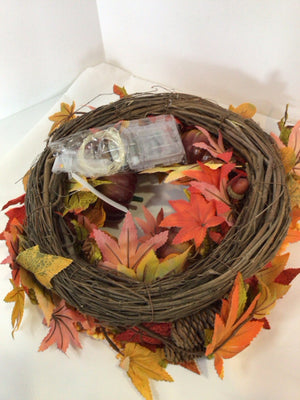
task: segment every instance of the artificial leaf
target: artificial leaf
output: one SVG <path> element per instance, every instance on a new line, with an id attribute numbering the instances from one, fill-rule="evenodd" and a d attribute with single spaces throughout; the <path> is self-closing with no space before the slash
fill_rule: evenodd
<path id="1" fill-rule="evenodd" d="M 103 206 L 103 202 L 101 199 L 97 199 L 95 204 L 94 202 L 93 207 L 90 207 L 82 213 L 88 219 L 91 224 L 95 225 L 96 228 L 102 227 L 104 225 L 106 218 L 106 213 Z"/>
<path id="2" fill-rule="evenodd" d="M 48 327 L 49 326 L 52 315 L 55 308 L 55 304 L 53 302 L 50 292 L 48 291 L 33 278 L 32 274 L 21 267 L 20 272 L 22 285 L 28 290 L 33 290 L 37 303 L 41 309 L 44 315 Z"/>
<path id="3" fill-rule="evenodd" d="M 142 229 L 145 235 L 144 236 L 139 238 L 140 241 L 143 242 L 149 239 L 160 232 L 164 229 L 159 226 L 164 217 L 164 215 L 163 208 L 161 208 L 157 215 L 156 219 L 154 217 L 150 211 L 144 206 L 143 205 L 143 210 L 145 218 L 145 221 L 137 216 L 135 219 L 138 224 Z"/>
<path id="4" fill-rule="evenodd" d="M 244 309 L 246 304 L 246 291 L 241 273 L 238 273 L 228 300 L 224 299 L 221 308 L 220 314 L 216 314 L 213 334 L 211 343 L 208 344 L 206 350 L 206 356 L 214 355 L 215 361 L 215 367 L 218 374 L 222 379 L 224 375 L 223 364 L 223 358 L 231 358 L 249 345 L 252 340 L 259 332 L 264 324 L 260 321 L 250 321 L 253 317 L 253 312 L 260 295 L 258 294 L 253 300 L 246 310 Z"/>
<path id="5" fill-rule="evenodd" d="M 74 214 L 79 214 L 83 211 L 87 209 L 90 205 L 95 203 L 97 201 L 98 197 L 93 193 L 89 191 L 80 191 L 74 193 L 70 196 L 67 196 L 65 200 L 65 206 L 64 215 L 65 215 L 69 212 L 76 213 Z"/>
<path id="6" fill-rule="evenodd" d="M 44 338 L 39 348 L 39 351 L 44 351 L 53 344 L 56 343 L 58 348 L 62 350 L 65 354 L 70 343 L 75 347 L 82 347 L 78 337 L 78 332 L 76 328 L 76 324 L 83 321 L 84 317 L 78 312 L 68 307 L 63 299 L 60 303 L 56 308 L 52 314 L 50 322 L 50 327 L 48 335 Z"/>
<path id="7" fill-rule="evenodd" d="M 168 233 L 167 231 L 162 232 L 154 236 L 143 243 L 139 244 L 137 233 L 137 229 L 134 223 L 133 218 L 130 212 L 127 212 L 119 237 L 118 242 L 107 234 L 100 230 L 94 230 L 92 236 L 96 241 L 99 248 L 102 253 L 104 264 L 109 267 L 115 269 L 122 265 L 130 269 L 136 269 L 140 262 L 150 250 L 155 250 L 162 246 L 167 241 Z"/>
<path id="8" fill-rule="evenodd" d="M 227 151 L 224 146 L 223 141 L 222 135 L 220 132 L 219 134 L 217 142 L 212 138 L 209 132 L 205 129 L 199 126 L 197 126 L 197 130 L 198 128 L 206 137 L 209 143 L 209 144 L 206 143 L 202 141 L 203 142 L 198 142 L 194 143 L 194 146 L 203 149 L 207 150 L 213 157 L 220 159 L 225 162 L 227 163 L 231 160 L 232 156 L 232 151 Z"/>
<path id="9" fill-rule="evenodd" d="M 122 98 L 126 96 L 128 96 L 128 94 L 124 86 L 122 87 L 119 86 L 115 84 L 113 86 L 113 90 L 114 94 L 119 95 L 121 99 Z"/>
<path id="10" fill-rule="evenodd" d="M 21 286 L 16 286 L 12 279 L 10 281 L 13 286 L 13 290 L 7 294 L 5 298 L 4 299 L 5 302 L 13 302 L 15 303 L 13 309 L 11 319 L 13 329 L 12 331 L 12 335 L 14 338 L 14 332 L 18 330 L 22 321 L 24 310 L 25 297 L 25 293 L 23 287 Z"/>
<path id="11" fill-rule="evenodd" d="M 190 201 L 180 200 L 169 201 L 170 205 L 174 208 L 175 212 L 165 217 L 159 226 L 166 227 L 175 226 L 181 228 L 179 232 L 174 238 L 173 243 L 176 244 L 191 240 L 193 239 L 197 247 L 201 245 L 206 235 L 208 228 L 221 224 L 225 218 L 215 215 L 215 206 L 214 202 L 207 202 L 200 193 L 191 193 Z"/>
<path id="12" fill-rule="evenodd" d="M 300 272 L 300 268 L 289 268 L 284 270 L 276 277 L 276 278 L 274 282 L 277 283 L 279 283 L 283 285 L 289 285 L 292 281 Z"/>
<path id="13" fill-rule="evenodd" d="M 151 336 L 150 333 L 145 332 L 144 330 L 136 326 L 134 326 L 121 333 L 116 335 L 115 338 L 117 341 L 124 342 L 131 342 L 138 343 L 142 345 L 161 345 L 162 341 L 159 338 Z M 159 335 L 163 337 L 169 337 L 171 333 L 171 323 L 143 323 L 143 327 L 147 328 L 147 330 Z"/>
<path id="14" fill-rule="evenodd" d="M 278 299 L 284 296 L 290 287 L 288 284 L 282 284 L 275 281 L 278 276 L 283 272 L 289 257 L 288 253 L 277 256 L 259 272 L 255 275 L 258 281 L 258 288 L 261 295 L 256 304 L 254 311 L 254 317 L 258 319 L 264 318 L 265 316 L 269 314 L 272 309 L 275 305 L 277 300 Z"/>
<path id="15" fill-rule="evenodd" d="M 51 128 L 49 135 L 51 135 L 53 131 L 61 125 L 75 118 L 76 118 L 75 111 L 75 102 L 73 101 L 72 105 L 68 105 L 67 103 L 62 102 L 60 106 L 61 110 L 58 112 L 49 117 L 49 120 L 54 122 Z"/>
<path id="16" fill-rule="evenodd" d="M 149 283 L 159 278 L 161 278 L 171 272 L 179 273 L 183 271 L 186 264 L 186 261 L 189 254 L 190 246 L 186 251 L 181 254 L 170 255 L 165 259 L 161 261 L 158 259 L 154 251 L 150 250 L 147 254 L 141 261 L 137 267 L 136 272 L 137 279 L 144 282 Z"/>
<path id="17" fill-rule="evenodd" d="M 197 364 L 195 360 L 191 360 L 189 361 L 181 362 L 180 365 L 185 368 L 199 375 L 201 374 L 201 373 Z"/>
<path id="18" fill-rule="evenodd" d="M 121 358 L 120 366 L 125 370 L 135 386 L 146 400 L 151 400 L 153 399 L 149 382 L 149 379 L 168 381 L 173 381 L 172 377 L 169 375 L 161 365 L 164 360 L 162 353 L 158 348 L 157 351 L 153 352 L 147 348 L 135 343 L 127 343 Z"/>
<path id="19" fill-rule="evenodd" d="M 38 281 L 44 286 L 49 289 L 52 289 L 51 279 L 61 271 L 70 265 L 74 260 L 66 258 L 59 256 L 53 255 L 40 252 L 38 244 L 20 253 L 16 259 L 19 264 L 24 268 L 33 273 Z"/>
<path id="20" fill-rule="evenodd" d="M 23 194 L 18 197 L 9 201 L 3 206 L 1 210 L 3 211 L 4 210 L 9 207 L 9 206 L 18 204 L 21 203 L 19 204 L 24 204 L 25 198 L 25 194 Z"/>
<path id="21" fill-rule="evenodd" d="M 229 110 L 234 112 L 240 115 L 244 118 L 251 118 L 255 115 L 256 111 L 256 106 L 251 103 L 243 103 L 236 107 L 235 107 L 232 105 L 229 106 Z"/>

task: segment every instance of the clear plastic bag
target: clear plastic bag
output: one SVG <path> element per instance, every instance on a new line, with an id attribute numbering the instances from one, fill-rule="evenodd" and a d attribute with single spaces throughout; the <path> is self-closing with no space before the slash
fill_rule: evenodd
<path id="1" fill-rule="evenodd" d="M 175 119 L 172 115 L 161 115 L 137 120 L 121 121 L 117 124 L 80 131 L 68 137 L 52 142 L 50 146 L 56 156 L 52 171 L 56 173 L 64 172 L 75 173 L 88 177 L 105 176 L 129 170 L 137 172 L 157 166 L 169 165 L 185 161 L 185 151 L 180 136 Z"/>

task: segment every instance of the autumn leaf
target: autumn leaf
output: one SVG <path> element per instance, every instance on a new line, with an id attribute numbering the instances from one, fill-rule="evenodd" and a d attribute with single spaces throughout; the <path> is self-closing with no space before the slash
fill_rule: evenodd
<path id="1" fill-rule="evenodd" d="M 199 148 L 207 150 L 213 157 L 220 159 L 225 162 L 227 163 L 231 160 L 232 156 L 232 151 L 229 151 L 225 149 L 221 132 L 219 133 L 217 141 L 215 141 L 207 130 L 199 126 L 195 127 L 200 130 L 206 137 L 209 143 L 210 144 L 208 144 L 204 142 L 198 142 L 194 143 L 194 147 L 199 147 Z"/>
<path id="2" fill-rule="evenodd" d="M 154 236 L 145 242 L 140 244 L 138 240 L 137 229 L 134 223 L 133 218 L 130 212 L 127 212 L 119 237 L 118 242 L 101 230 L 94 230 L 91 236 L 95 239 L 99 248 L 102 253 L 104 264 L 109 267 L 115 269 L 122 265 L 130 269 L 136 270 L 136 269 L 140 262 L 150 250 L 155 250 L 162 246 L 167 241 L 168 233 L 167 231 L 162 232 Z"/>
<path id="3" fill-rule="evenodd" d="M 257 335 L 263 326 L 263 322 L 259 321 L 251 321 L 253 312 L 260 295 L 258 294 L 245 311 L 247 296 L 246 290 L 241 273 L 238 273 L 228 300 L 224 299 L 221 308 L 220 314 L 216 314 L 213 334 L 211 343 L 208 344 L 206 350 L 206 356 L 214 355 L 215 368 L 219 376 L 223 379 L 224 374 L 223 359 L 231 358 L 247 347 L 251 342 L 253 338 Z"/>
<path id="4" fill-rule="evenodd" d="M 53 255 L 40 252 L 38 244 L 20 253 L 17 257 L 17 262 L 24 268 L 29 271 L 33 273 L 38 281 L 44 286 L 49 289 L 52 289 L 51 279 L 61 271 L 70 265 L 74 260 L 66 258 L 59 256 Z"/>
<path id="5" fill-rule="evenodd" d="M 255 115 L 256 111 L 256 106 L 251 103 L 243 103 L 236 107 L 235 107 L 232 105 L 229 106 L 229 110 L 234 112 L 240 115 L 244 118 L 248 119 L 253 117 Z"/>
<path id="6" fill-rule="evenodd" d="M 259 272 L 255 275 L 258 281 L 258 289 L 261 295 L 256 304 L 254 311 L 254 318 L 261 319 L 268 315 L 275 305 L 277 300 L 281 298 L 286 294 L 290 287 L 288 284 L 283 284 L 276 282 L 276 280 L 284 270 L 287 263 L 289 257 L 289 253 L 277 256 Z"/>
<path id="7" fill-rule="evenodd" d="M 73 101 L 72 105 L 68 105 L 67 103 L 62 102 L 60 106 L 61 110 L 58 112 L 49 117 L 49 120 L 54 122 L 52 126 L 50 131 L 49 136 L 51 135 L 53 131 L 61 125 L 75 118 L 76 118 L 75 111 L 75 102 Z"/>
<path id="8" fill-rule="evenodd" d="M 201 373 L 197 364 L 195 360 L 191 360 L 191 361 L 180 362 L 182 363 L 178 364 L 185 368 L 199 375 L 201 374 Z"/>
<path id="9" fill-rule="evenodd" d="M 26 216 L 25 206 L 24 204 L 25 198 L 25 194 L 22 195 L 14 199 L 9 201 L 2 207 L 2 211 L 6 209 L 12 205 L 21 204 L 21 206 L 19 207 L 15 207 L 11 208 L 4 213 L 8 217 L 8 221 L 5 228 L 3 232 L 0 233 L 0 240 L 5 240 L 5 237 L 4 232 L 10 232 L 12 231 L 10 230 L 15 228 L 11 228 L 11 225 L 17 226 L 17 225 L 21 227 L 24 224 Z M 23 228 L 20 230 L 20 234 L 22 232 Z"/>
<path id="10" fill-rule="evenodd" d="M 4 299 L 5 302 L 13 302 L 15 303 L 13 309 L 11 319 L 13 329 L 12 331 L 12 335 L 14 338 L 14 333 L 18 330 L 22 321 L 24 310 L 25 297 L 25 293 L 23 287 L 21 286 L 16 286 L 12 279 L 10 281 L 13 286 L 13 290 L 7 294 L 5 298 Z"/>
<path id="11" fill-rule="evenodd" d="M 26 291 L 33 290 L 36 299 L 38 304 L 44 315 L 48 327 L 49 326 L 52 315 L 55 308 L 55 304 L 54 304 L 51 296 L 49 291 L 48 291 L 34 279 L 32 274 L 21 267 L 20 271 L 22 286 L 26 288 Z"/>
<path id="12" fill-rule="evenodd" d="M 161 365 L 164 360 L 163 352 L 158 350 L 154 352 L 136 343 L 127 343 L 121 358 L 120 366 L 125 370 L 135 386 L 146 400 L 153 400 L 149 379 L 152 379 L 160 381 L 173 381 L 172 377 L 169 375 Z"/>
<path id="13" fill-rule="evenodd" d="M 78 191 L 80 192 L 76 192 L 70 196 L 69 197 L 67 196 L 65 200 L 65 209 L 63 214 L 65 215 L 69 212 L 76 213 L 74 214 L 79 214 L 83 211 L 87 209 L 90 205 L 95 203 L 97 201 L 98 197 L 93 193 L 89 191 Z"/>
<path id="14" fill-rule="evenodd" d="M 113 90 L 114 94 L 119 95 L 121 99 L 122 98 L 126 96 L 128 96 L 128 94 L 124 86 L 122 87 L 119 86 L 115 84 L 113 86 Z"/>
<path id="15" fill-rule="evenodd" d="M 100 198 L 95 201 L 97 202 L 93 204 L 93 207 L 90 207 L 84 211 L 83 211 L 82 215 L 83 215 L 88 219 L 90 223 L 96 226 L 96 228 L 102 227 L 104 225 L 106 218 L 106 213 L 103 206 L 103 202 Z"/>
<path id="16" fill-rule="evenodd" d="M 174 208 L 175 212 L 165 217 L 159 226 L 166 227 L 170 227 L 175 226 L 181 228 L 179 232 L 175 237 L 173 241 L 174 244 L 178 244 L 186 241 L 193 240 L 198 248 L 201 245 L 206 235 L 208 228 L 216 226 L 224 222 L 224 218 L 215 215 L 215 202 L 207 202 L 200 193 L 191 193 L 191 197 L 190 201 L 180 200 L 169 201 L 170 205 Z"/>
<path id="17" fill-rule="evenodd" d="M 164 229 L 159 226 L 164 217 L 164 212 L 162 207 L 155 218 L 149 210 L 144 206 L 142 206 L 144 215 L 145 217 L 145 221 L 137 216 L 135 219 L 138 224 L 142 229 L 144 233 L 144 236 L 143 236 L 138 239 L 142 242 L 146 241 L 157 234 L 164 230 Z"/>
<path id="18" fill-rule="evenodd" d="M 162 344 L 162 341 L 158 338 L 152 336 L 140 328 L 136 326 L 130 328 L 125 331 L 120 333 L 115 336 L 115 339 L 120 342 L 131 342 L 138 343 L 142 345 L 149 345 L 153 346 Z M 148 330 L 163 337 L 169 337 L 171 333 L 171 323 L 144 323 L 143 326 Z"/>
<path id="19" fill-rule="evenodd" d="M 290 197 L 291 205 L 292 208 L 296 207 L 300 207 L 300 182 L 299 180 L 294 178 L 293 176 L 289 175 L 287 178 L 287 185 Z"/>
<path id="20" fill-rule="evenodd" d="M 79 312 L 68 307 L 63 299 L 60 303 L 56 308 L 52 314 L 50 322 L 50 327 L 48 335 L 44 338 L 39 348 L 39 351 L 43 351 L 52 345 L 56 343 L 58 348 L 62 350 L 65 354 L 70 343 L 75 347 L 82 347 L 78 336 L 78 332 L 75 326 L 77 322 L 80 322 L 84 320 L 84 318 Z"/>

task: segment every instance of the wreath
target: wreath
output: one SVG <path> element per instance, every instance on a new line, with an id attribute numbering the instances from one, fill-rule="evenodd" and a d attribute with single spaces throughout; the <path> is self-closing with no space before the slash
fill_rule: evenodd
<path id="1" fill-rule="evenodd" d="M 49 332 L 38 349 L 42 351 L 54 344 L 65 353 L 70 343 L 81 348 L 79 333 L 85 333 L 97 339 L 105 339 L 116 352 L 133 383 L 146 399 L 152 399 L 149 379 L 172 381 L 166 370 L 167 363 L 179 364 L 199 374 L 196 358 L 205 356 L 213 359 L 219 377 L 224 377 L 223 359 L 232 357 L 248 346 L 262 328 L 269 328 L 267 317 L 277 300 L 285 294 L 299 269 L 285 269 L 288 259 L 287 244 L 299 240 L 299 148 L 300 122 L 293 126 L 287 125 L 287 110 L 279 125 L 282 136 L 268 135 L 250 118 L 255 111 L 254 106 L 246 103 L 237 108 L 225 109 L 207 100 L 191 95 L 176 93 L 127 95 L 117 86 L 122 99 L 84 113 L 75 110 L 75 102 L 70 106 L 62 102 L 61 111 L 50 117 L 54 124 L 45 148 L 37 161 L 24 177 L 25 194 L 9 202 L 3 207 L 9 220 L 0 238 L 6 241 L 10 255 L 3 261 L 11 266 L 13 290 L 3 300 L 15 303 L 12 314 L 13 333 L 20 328 L 26 296 L 41 309 Z M 103 175 L 86 172 L 85 176 L 56 171 L 64 166 L 59 158 L 63 151 L 56 151 L 62 143 L 71 143 L 85 131 L 97 138 L 101 132 L 123 132 L 133 121 L 141 128 L 146 124 L 162 121 L 174 120 L 185 156 L 180 162 L 154 165 L 135 172 L 131 167 L 117 172 L 113 169 Z M 167 216 L 163 208 L 153 215 L 142 195 L 145 182 L 150 193 L 152 184 L 168 190 L 171 186 L 181 193 L 181 198 L 168 200 L 171 210 Z M 119 154 L 114 146 L 111 158 L 115 162 Z M 139 209 L 139 216 L 134 216 L 133 208 Z M 129 150 L 124 148 L 122 163 Z M 83 142 L 85 152 L 92 149 Z"/>

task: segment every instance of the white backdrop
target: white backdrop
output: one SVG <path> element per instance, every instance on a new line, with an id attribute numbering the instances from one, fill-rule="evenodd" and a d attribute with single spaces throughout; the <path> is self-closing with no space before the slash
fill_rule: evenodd
<path id="1" fill-rule="evenodd" d="M 77 76 L 87 67 L 98 63 L 104 60 L 104 56 L 96 4 L 96 0 L 31 0 L 27 1 L 19 0 L 1 1 L 0 14 L 0 52 L 1 56 L 0 65 L 0 119 L 8 116 L 58 94 L 68 87 Z"/>
<path id="2" fill-rule="evenodd" d="M 253 0 L 249 2 L 234 0 L 153 0 L 149 1 L 129 0 L 97 0 L 106 60 L 138 75 L 153 80 L 227 104 L 232 103 L 236 105 L 248 100 L 256 105 L 260 113 L 279 118 L 283 113 L 286 103 L 290 103 L 290 116 L 297 119 L 300 113 L 300 81 L 299 66 L 300 28 L 299 24 L 300 4 L 299 0 Z"/>

